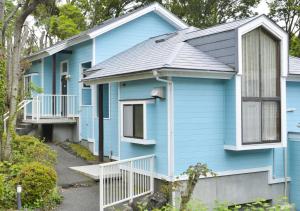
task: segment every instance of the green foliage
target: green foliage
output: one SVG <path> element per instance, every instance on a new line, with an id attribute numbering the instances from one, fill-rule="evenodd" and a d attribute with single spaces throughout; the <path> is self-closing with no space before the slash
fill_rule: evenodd
<path id="1" fill-rule="evenodd" d="M 36 138 L 31 136 L 16 136 L 15 140 L 13 142 L 13 162 L 16 163 L 25 163 L 37 161 L 43 164 L 52 166 L 55 165 L 56 161 L 56 152 L 53 150 L 47 145 L 43 143 L 43 142 Z"/>
<path id="2" fill-rule="evenodd" d="M 188 175 L 188 179 L 186 189 L 181 194 L 181 199 L 180 210 L 185 210 L 187 209 L 187 205 L 190 200 L 195 187 L 201 177 L 216 176 L 216 175 L 211 169 L 210 170 L 206 164 L 198 163 L 196 165 L 192 165 L 182 174 L 187 175 Z"/>
<path id="3" fill-rule="evenodd" d="M 72 36 L 77 34 L 86 29 L 86 25 L 85 18 L 82 14 L 79 8 L 71 4 L 64 4 L 63 6 L 59 7 L 59 14 L 51 17 L 50 22 L 50 34 L 54 35 L 61 39 L 65 39 Z"/>
<path id="4" fill-rule="evenodd" d="M 3 198 L 4 194 L 4 175 L 1 175 L 0 173 L 0 202 Z"/>
<path id="5" fill-rule="evenodd" d="M 21 184 L 23 188 L 23 200 L 27 208 L 42 208 L 46 210 L 50 210 L 63 200 L 62 199 L 56 187 L 56 183 L 57 177 L 54 169 L 54 165 L 56 162 L 56 153 L 47 145 L 35 137 L 29 136 L 16 136 L 12 143 L 13 151 L 13 158 L 11 162 L 4 161 L 0 163 L 0 209 L 8 209 L 15 208 L 16 204 L 16 185 Z"/>
<path id="6" fill-rule="evenodd" d="M 228 20 L 239 19 L 255 15 L 251 9 L 257 6 L 260 1 L 258 0 L 224 0 L 220 1 L 210 0 L 172 0 L 168 6 L 171 11 L 189 24 L 193 26 L 201 28 L 205 28 L 211 26 L 221 23 L 227 22 Z"/>
<path id="7" fill-rule="evenodd" d="M 284 30 L 289 34 L 289 38 L 291 39 L 293 35 L 294 34 L 298 34 L 300 30 L 300 0 L 280 0 L 270 1 L 271 0 L 267 1 L 270 11 L 269 15 L 273 20 L 277 22 L 281 22 L 283 25 Z"/>
<path id="8" fill-rule="evenodd" d="M 56 186 L 57 176 L 55 170 L 51 167 L 42 164 L 37 162 L 33 162 L 24 165 L 21 169 L 20 172 L 16 178 L 16 184 L 20 184 L 23 190 L 22 195 L 23 202 L 25 207 L 36 208 L 40 207 L 43 203 L 44 199 L 50 195 Z"/>
<path id="9" fill-rule="evenodd" d="M 293 36 L 291 40 L 290 41 L 290 55 L 298 57 L 300 57 L 300 38 L 296 36 Z"/>
<path id="10" fill-rule="evenodd" d="M 88 161 L 95 161 L 97 159 L 96 156 L 95 156 L 85 147 L 79 144 L 75 144 L 73 143 L 69 145 L 72 151 L 78 156 Z"/>

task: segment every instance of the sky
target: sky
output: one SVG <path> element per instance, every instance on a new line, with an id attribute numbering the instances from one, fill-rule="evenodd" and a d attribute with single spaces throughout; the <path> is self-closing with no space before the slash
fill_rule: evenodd
<path id="1" fill-rule="evenodd" d="M 266 2 L 266 0 L 262 0 L 258 6 L 258 7 L 253 10 L 259 13 L 257 14 L 267 14 L 269 11 L 268 6 Z"/>

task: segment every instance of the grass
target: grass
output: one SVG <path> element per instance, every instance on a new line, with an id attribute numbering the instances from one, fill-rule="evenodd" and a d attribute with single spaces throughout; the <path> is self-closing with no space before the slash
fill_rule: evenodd
<path id="1" fill-rule="evenodd" d="M 84 159 L 84 160 L 91 161 L 95 161 L 97 159 L 96 156 L 95 156 L 85 147 L 79 144 L 72 143 L 69 145 L 72 151 L 78 156 Z"/>

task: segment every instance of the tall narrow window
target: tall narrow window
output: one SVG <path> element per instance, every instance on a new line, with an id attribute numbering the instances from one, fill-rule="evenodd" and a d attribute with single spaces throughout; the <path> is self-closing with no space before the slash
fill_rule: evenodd
<path id="1" fill-rule="evenodd" d="M 243 144 L 250 144 L 269 143 L 280 142 L 280 79 L 279 56 L 279 42 L 263 29 L 262 28 L 258 28 L 244 35 L 242 39 L 242 54 L 243 64 L 242 87 L 242 132 Z"/>
<path id="2" fill-rule="evenodd" d="M 143 104 L 126 104 L 124 105 L 123 106 L 123 136 L 125 137 L 143 139 L 144 137 L 144 133 L 143 128 L 144 124 L 143 109 Z"/>
<path id="3" fill-rule="evenodd" d="M 24 90 L 25 94 L 27 97 L 31 97 L 31 90 L 32 92 L 31 87 L 31 77 L 30 75 L 26 75 L 25 77 L 24 75 Z"/>

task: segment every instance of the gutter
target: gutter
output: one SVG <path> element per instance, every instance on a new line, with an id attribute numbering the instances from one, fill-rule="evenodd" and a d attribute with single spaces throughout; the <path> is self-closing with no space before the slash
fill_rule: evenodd
<path id="1" fill-rule="evenodd" d="M 173 81 L 169 79 L 161 79 L 157 70 L 153 70 L 153 75 L 157 81 L 159 81 L 167 84 L 167 109 L 168 121 L 167 119 L 168 125 L 168 178 L 169 176 L 171 182 L 175 182 L 174 173 L 174 108 Z M 175 206 L 176 196 L 175 191 L 172 191 L 172 205 Z"/>

